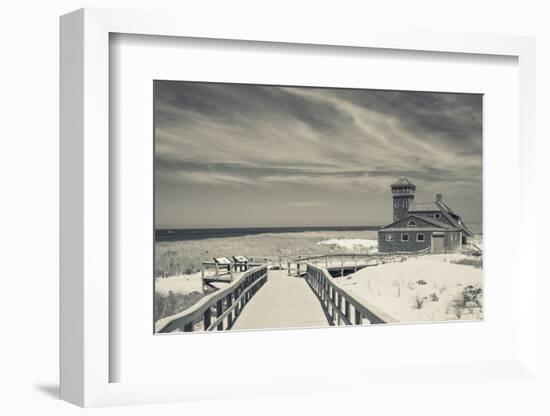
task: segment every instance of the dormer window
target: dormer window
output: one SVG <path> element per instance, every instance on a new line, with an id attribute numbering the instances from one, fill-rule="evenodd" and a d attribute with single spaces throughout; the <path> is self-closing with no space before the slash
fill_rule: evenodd
<path id="1" fill-rule="evenodd" d="M 409 221 L 407 225 L 411 227 L 416 227 L 417 225 L 417 224 L 414 220 L 410 220 L 412 221 Z"/>
<path id="2" fill-rule="evenodd" d="M 441 218 L 441 213 L 435 213 L 434 216 L 435 219 L 440 220 Z"/>

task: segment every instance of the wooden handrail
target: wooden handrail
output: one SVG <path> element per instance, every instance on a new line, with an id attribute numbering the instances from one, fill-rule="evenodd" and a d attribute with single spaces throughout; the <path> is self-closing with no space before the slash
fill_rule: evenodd
<path id="1" fill-rule="evenodd" d="M 401 257 L 411 257 L 424 255 L 430 253 L 430 248 L 426 248 L 426 249 L 414 252 L 375 253 L 334 253 L 322 255 L 291 257 L 287 258 L 286 262 L 289 277 L 292 274 L 294 269 L 299 277 L 302 273 L 301 270 L 301 266 L 313 263 L 324 262 L 326 267 L 328 267 L 328 260 L 340 260 L 342 270 L 344 267 L 344 259 L 348 258 L 353 260 L 355 269 L 365 267 L 369 265 L 369 261 L 374 260 L 378 260 L 384 263 L 389 260 Z M 363 264 L 357 264 L 357 258 L 364 258 L 366 262 Z"/>
<path id="2" fill-rule="evenodd" d="M 335 253 L 319 255 L 307 256 L 296 256 L 287 258 L 287 261 L 294 262 L 306 262 L 309 260 L 323 259 L 328 258 L 351 257 L 370 257 L 374 258 L 381 257 L 404 256 L 408 256 L 421 255 L 426 254 L 430 252 L 430 247 L 418 251 L 378 253 L 379 252 L 371 253 L 373 252 L 365 253 Z"/>
<path id="3" fill-rule="evenodd" d="M 225 319 L 241 304 L 248 295 L 248 293 L 252 291 L 257 290 L 257 286 L 262 286 L 265 281 L 261 278 L 252 283 L 252 284 L 242 291 L 242 292 L 234 301 L 231 306 L 227 307 L 223 313 L 208 327 L 206 329 L 207 331 L 211 331 L 218 327 L 223 321 Z M 263 276 L 266 277 L 267 275 Z"/>
<path id="4" fill-rule="evenodd" d="M 379 309 L 358 295 L 354 294 L 353 295 L 337 284 L 335 279 L 326 270 L 311 264 L 307 264 L 306 279 L 311 288 L 319 299 L 323 308 L 332 321 L 331 323 L 335 325 L 359 325 L 363 324 L 363 319 L 367 319 L 372 324 L 394 323 L 399 321 Z M 352 317 L 351 308 L 353 308 L 354 312 Z"/>
<path id="5" fill-rule="evenodd" d="M 193 306 L 177 314 L 164 318 L 158 320 L 155 324 L 155 332 L 160 333 L 179 331 L 188 332 L 192 332 L 197 323 L 203 323 L 203 329 L 210 331 L 215 329 L 224 330 L 224 325 L 223 321 L 227 319 L 226 329 L 230 329 L 234 321 L 242 309 L 251 298 L 267 280 L 267 265 L 262 265 L 246 272 L 241 276 L 230 283 L 223 289 L 215 292 L 210 295 L 203 298 Z M 212 324 L 212 318 L 215 313 L 215 320 Z M 215 312 L 211 310 L 215 307 Z"/>

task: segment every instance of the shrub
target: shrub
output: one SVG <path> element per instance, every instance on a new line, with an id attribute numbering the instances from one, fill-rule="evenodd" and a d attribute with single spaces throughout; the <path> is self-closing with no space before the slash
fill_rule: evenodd
<path id="1" fill-rule="evenodd" d="M 456 264 L 470 266 L 472 267 L 481 269 L 482 267 L 482 262 L 483 264 L 482 258 L 462 258 L 464 259 L 454 260 L 456 261 L 451 261 L 452 264 Z"/>
<path id="2" fill-rule="evenodd" d="M 428 283 L 424 280 L 420 279 L 421 280 L 417 280 L 416 283 L 419 285 L 425 285 Z"/>
<path id="3" fill-rule="evenodd" d="M 435 292 L 434 292 L 429 295 L 429 300 L 433 302 L 435 302 L 439 300 L 439 298 Z"/>
<path id="4" fill-rule="evenodd" d="M 203 294 L 197 291 L 183 294 L 181 293 L 174 293 L 173 291 L 169 291 L 167 295 L 156 291 L 154 299 L 154 320 L 156 321 L 159 319 L 176 314 L 188 308 L 197 302 L 207 294 L 212 292 L 214 290 L 210 290 Z"/>
<path id="5" fill-rule="evenodd" d="M 416 309 L 422 309 L 423 305 L 427 298 L 426 297 L 422 297 L 417 293 L 413 296 L 412 301 L 413 299 L 413 308 Z"/>
<path id="6" fill-rule="evenodd" d="M 475 288 L 470 285 L 464 288 L 450 303 L 450 309 L 452 309 L 457 319 L 461 319 L 462 315 L 464 314 L 464 310 L 467 310 L 471 315 L 477 308 L 481 314 L 482 313 L 483 303 L 483 292 L 481 288 Z"/>

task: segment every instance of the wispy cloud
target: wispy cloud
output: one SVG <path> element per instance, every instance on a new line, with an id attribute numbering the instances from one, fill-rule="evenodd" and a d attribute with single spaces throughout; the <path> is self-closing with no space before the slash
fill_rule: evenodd
<path id="1" fill-rule="evenodd" d="M 289 189 L 308 197 L 325 188 L 329 194 L 326 198 L 342 198 L 342 193 L 367 193 L 373 198 L 387 198 L 387 186 L 396 176 L 410 176 L 419 188 L 428 192 L 444 190 L 463 200 L 479 199 L 481 192 L 482 128 L 480 95 L 336 89 L 279 87 L 162 81 L 156 83 L 155 106 L 155 140 L 157 185 L 168 191 L 159 194 L 157 205 L 170 204 L 170 196 L 201 186 L 201 195 L 206 195 L 210 186 L 215 193 L 220 187 L 233 188 L 239 192 L 281 192 Z"/>

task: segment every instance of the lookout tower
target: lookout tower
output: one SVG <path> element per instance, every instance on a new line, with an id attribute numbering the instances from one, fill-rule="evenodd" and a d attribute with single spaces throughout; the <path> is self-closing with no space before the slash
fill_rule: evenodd
<path id="1" fill-rule="evenodd" d="M 416 187 L 410 180 L 403 176 L 402 175 L 395 183 L 391 184 L 391 187 L 393 199 L 393 221 L 398 221 L 404 218 L 408 215 L 408 211 L 414 198 Z"/>

